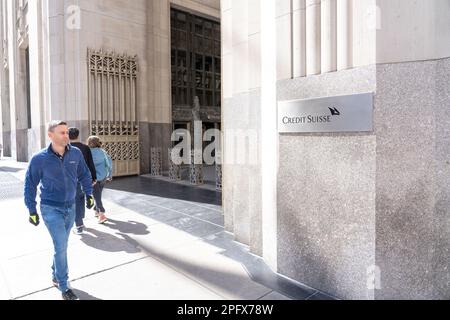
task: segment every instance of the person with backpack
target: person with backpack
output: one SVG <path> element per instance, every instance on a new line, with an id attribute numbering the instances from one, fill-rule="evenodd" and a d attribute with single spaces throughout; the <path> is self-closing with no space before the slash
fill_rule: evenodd
<path id="1" fill-rule="evenodd" d="M 98 221 L 99 224 L 103 224 L 107 222 L 107 218 L 105 214 L 105 209 L 102 202 L 102 193 L 105 186 L 107 182 L 112 180 L 113 168 L 112 159 L 104 149 L 102 149 L 102 143 L 99 137 L 95 136 L 88 137 L 88 145 L 91 150 L 93 160 L 95 167 L 97 179 L 97 183 L 94 185 L 94 189 L 93 194 L 95 201 L 95 206 L 96 216 L 99 220 Z"/>

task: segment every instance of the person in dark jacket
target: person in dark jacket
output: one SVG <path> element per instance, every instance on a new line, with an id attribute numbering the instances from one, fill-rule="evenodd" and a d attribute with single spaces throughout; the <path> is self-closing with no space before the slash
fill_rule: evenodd
<path id="1" fill-rule="evenodd" d="M 93 191 L 91 174 L 84 160 L 82 152 L 77 147 L 72 147 L 69 143 L 68 127 L 66 123 L 61 121 L 52 121 L 48 127 L 48 136 L 51 141 L 49 147 L 34 155 L 29 164 L 25 179 L 24 192 L 25 204 L 29 211 L 29 222 L 35 226 L 39 225 L 40 221 L 36 200 L 37 188 L 40 184 L 40 210 L 42 218 L 52 238 L 54 247 L 54 256 L 52 268 L 53 274 L 53 284 L 61 291 L 63 300 L 78 300 L 78 298 L 68 285 L 68 268 L 67 251 L 69 235 L 75 221 L 75 199 L 78 180 L 80 182 L 83 190 L 86 195 L 86 208 L 91 209 L 94 205 Z"/>
<path id="2" fill-rule="evenodd" d="M 95 166 L 94 164 L 92 154 L 90 148 L 86 145 L 80 142 L 79 137 L 80 133 L 78 129 L 74 127 L 69 128 L 69 137 L 71 145 L 80 149 L 83 154 L 86 163 L 89 169 L 93 182 L 94 186 L 97 180 Z M 85 199 L 85 195 L 81 188 L 81 184 L 79 182 L 77 185 L 76 206 L 75 233 L 79 235 L 83 234 L 84 228 L 84 224 L 83 220 L 85 217 L 85 205 L 84 207 Z"/>

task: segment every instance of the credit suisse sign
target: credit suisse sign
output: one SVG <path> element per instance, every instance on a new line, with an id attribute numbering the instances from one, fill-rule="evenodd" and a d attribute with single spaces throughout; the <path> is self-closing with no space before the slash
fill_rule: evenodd
<path id="1" fill-rule="evenodd" d="M 373 131 L 373 93 L 359 94 L 302 100 L 284 101 L 278 103 L 278 133 L 321 133 L 344 132 L 369 132 Z"/>

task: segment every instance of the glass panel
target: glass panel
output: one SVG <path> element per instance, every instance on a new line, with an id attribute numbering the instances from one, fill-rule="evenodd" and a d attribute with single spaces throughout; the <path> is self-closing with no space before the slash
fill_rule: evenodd
<path id="1" fill-rule="evenodd" d="M 221 35 L 220 26 L 219 24 L 214 24 L 214 36 L 216 40 L 220 40 L 221 39 Z"/>
<path id="2" fill-rule="evenodd" d="M 186 32 L 182 31 L 178 31 L 178 42 L 177 44 L 178 48 L 186 50 L 187 48 L 187 36 Z"/>
<path id="3" fill-rule="evenodd" d="M 205 71 L 210 72 L 214 71 L 211 69 L 213 69 L 212 62 L 213 61 L 211 56 L 205 56 Z"/>
<path id="4" fill-rule="evenodd" d="M 186 68 L 183 72 L 182 76 L 183 78 L 183 85 L 187 86 L 189 85 L 188 72 Z"/>
<path id="5" fill-rule="evenodd" d="M 213 41 L 208 39 L 205 39 L 203 45 L 204 43 L 204 50 L 205 54 L 213 55 Z"/>
<path id="6" fill-rule="evenodd" d="M 220 58 L 216 58 L 214 59 L 215 67 L 215 73 L 216 73 L 220 74 L 221 72 L 221 60 Z"/>
<path id="7" fill-rule="evenodd" d="M 204 24 L 205 37 L 207 37 L 212 38 L 213 36 L 213 32 L 212 27 L 213 27 L 211 22 L 206 21 Z"/>
<path id="8" fill-rule="evenodd" d="M 221 93 L 220 91 L 216 91 L 215 94 L 215 106 L 216 106 L 220 107 L 221 105 Z"/>
<path id="9" fill-rule="evenodd" d="M 201 72 L 195 72 L 195 77 L 196 87 L 198 88 L 202 88 L 203 86 L 203 73 Z"/>
<path id="10" fill-rule="evenodd" d="M 171 33 L 171 47 L 175 48 L 177 43 L 177 40 L 176 31 L 172 30 Z"/>
<path id="11" fill-rule="evenodd" d="M 186 57 L 186 52 L 184 51 L 178 51 L 178 61 L 177 61 L 179 69 L 180 68 L 186 68 L 187 64 Z"/>
<path id="12" fill-rule="evenodd" d="M 213 106 L 213 96 L 212 91 L 207 90 L 206 92 L 205 90 L 206 96 L 206 106 Z"/>
<path id="13" fill-rule="evenodd" d="M 180 95 L 180 99 L 179 103 L 182 105 L 184 105 L 188 104 L 187 101 L 187 89 L 185 88 L 180 88 L 179 91 Z"/>
<path id="14" fill-rule="evenodd" d="M 175 92 L 176 88 L 173 87 L 172 90 L 172 104 L 178 104 L 177 100 L 176 102 L 176 97 Z"/>
<path id="15" fill-rule="evenodd" d="M 221 77 L 220 75 L 216 75 L 215 78 L 215 89 L 217 90 L 221 90 Z"/>
<path id="16" fill-rule="evenodd" d="M 201 90 L 196 90 L 196 93 L 195 93 L 198 98 L 199 98 L 199 102 L 201 106 L 202 106 L 206 105 L 204 104 L 203 91 Z"/>
<path id="17" fill-rule="evenodd" d="M 177 50 L 173 49 L 171 51 L 171 66 L 175 66 L 176 55 L 176 51 Z"/>
<path id="18" fill-rule="evenodd" d="M 178 21 L 177 26 L 179 29 L 186 30 L 186 15 L 183 13 L 178 13 L 177 15 L 177 19 Z"/>
<path id="19" fill-rule="evenodd" d="M 195 33 L 201 35 L 203 35 L 203 33 L 202 20 L 198 18 L 196 18 L 195 21 Z"/>
<path id="20" fill-rule="evenodd" d="M 196 54 L 195 57 L 196 57 L 195 66 L 196 70 L 203 70 L 203 56 L 198 54 Z"/>
<path id="21" fill-rule="evenodd" d="M 206 89 L 211 89 L 212 87 L 212 74 L 210 73 L 206 73 L 205 77 L 205 81 L 204 86 Z"/>
<path id="22" fill-rule="evenodd" d="M 221 49 L 220 42 L 216 41 L 215 40 L 214 47 L 214 55 L 217 56 L 221 56 Z"/>
<path id="23" fill-rule="evenodd" d="M 179 71 L 178 74 L 178 80 L 179 80 L 178 82 L 180 86 L 187 86 L 187 71 L 185 70 L 183 71 Z"/>
<path id="24" fill-rule="evenodd" d="M 176 26 L 176 15 L 175 11 L 171 10 L 170 16 L 171 20 L 170 23 L 171 23 L 170 27 L 171 25 L 171 28 L 175 28 Z"/>
<path id="25" fill-rule="evenodd" d="M 175 80 L 175 84 L 178 88 L 181 84 L 181 80 L 180 76 L 178 72 L 176 72 Z"/>
<path id="26" fill-rule="evenodd" d="M 177 76 L 176 77 L 176 73 L 173 69 L 171 74 L 172 80 L 171 78 L 172 82 L 172 85 L 173 87 L 176 86 Z"/>
<path id="27" fill-rule="evenodd" d="M 171 10 L 171 83 L 172 91 L 171 96 L 173 105 L 192 105 L 193 97 L 197 95 L 202 106 L 220 106 L 221 102 L 221 46 L 220 42 L 221 38 L 221 26 L 216 22 L 192 15 L 188 13 L 176 10 Z"/>
<path id="28" fill-rule="evenodd" d="M 194 50 L 197 52 L 202 52 L 204 51 L 203 44 L 203 39 L 201 37 L 195 36 L 194 45 Z"/>

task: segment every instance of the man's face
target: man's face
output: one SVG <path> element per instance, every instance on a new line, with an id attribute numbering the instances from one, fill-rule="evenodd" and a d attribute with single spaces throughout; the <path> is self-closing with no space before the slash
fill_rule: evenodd
<path id="1" fill-rule="evenodd" d="M 49 132 L 48 134 L 50 139 L 54 145 L 62 147 L 65 147 L 70 143 L 68 126 L 64 125 L 59 125 L 61 126 L 56 127 L 53 132 Z"/>

